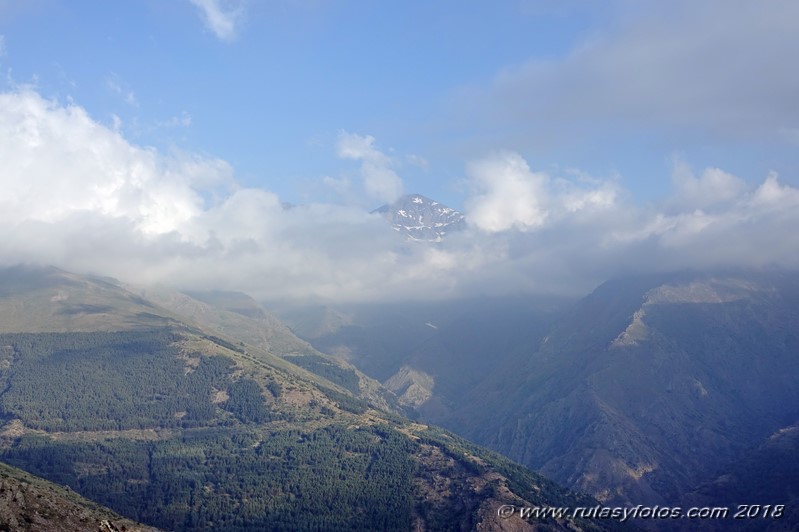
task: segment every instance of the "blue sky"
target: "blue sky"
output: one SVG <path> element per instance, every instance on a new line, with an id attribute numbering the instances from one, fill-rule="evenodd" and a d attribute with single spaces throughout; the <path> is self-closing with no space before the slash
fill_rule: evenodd
<path id="1" fill-rule="evenodd" d="M 726 134 L 690 118 L 676 123 L 599 99 L 596 106 L 620 106 L 599 117 L 546 111 L 547 104 L 575 73 L 555 73 L 538 88 L 534 80 L 518 79 L 510 97 L 497 88 L 499 81 L 538 61 L 566 71 L 575 53 L 590 42 L 604 42 L 606 48 L 641 45 L 630 26 L 647 23 L 664 8 L 650 2 L 629 2 L 479 1 L 401 2 L 292 0 L 216 2 L 223 17 L 230 21 L 230 33 L 215 32 L 200 6 L 185 0 L 119 0 L 115 2 L 36 0 L 0 3 L 0 27 L 5 51 L 0 64 L 12 84 L 32 83 L 43 96 L 78 103 L 97 121 L 111 125 L 117 116 L 126 137 L 136 144 L 168 149 L 172 146 L 217 156 L 231 163 L 240 183 L 268 188 L 290 202 L 310 201 L 320 193 L 316 183 L 320 177 L 352 175 L 354 166 L 336 157 L 336 137 L 342 131 L 374 136 L 377 147 L 394 157 L 407 192 L 421 192 L 461 208 L 464 196 L 459 183 L 469 160 L 496 149 L 511 149 L 523 154 L 535 169 L 574 168 L 605 178 L 617 173 L 627 189 L 643 199 L 663 196 L 670 184 L 672 155 L 678 154 L 698 167 L 719 166 L 755 181 L 772 169 L 794 183 L 797 145 L 779 134 L 779 128 L 793 129 L 794 112 L 782 126 Z M 719 37 L 718 48 L 687 33 L 702 25 L 703 9 L 689 7 L 695 3 L 675 2 L 673 12 L 652 32 L 663 41 L 696 40 L 703 46 L 695 53 L 712 55 L 712 61 L 737 62 L 740 51 Z M 727 77 L 738 85 L 723 90 L 758 93 L 769 80 L 747 77 L 754 57 L 746 59 Z M 636 77 L 651 75 L 633 62 L 615 67 L 619 85 L 633 85 Z M 569 88 L 575 100 L 591 99 L 597 90 L 590 72 L 581 74 L 586 85 Z M 711 1 L 712 19 L 743 24 L 725 4 Z M 706 72 L 679 72 L 687 83 L 703 84 L 702 74 L 714 74 L 710 63 Z M 641 90 L 662 91 L 661 98 L 668 100 L 670 87 L 645 87 Z M 663 61 L 683 61 L 692 70 L 690 49 L 683 56 Z M 413 155 L 428 162 L 423 169 L 407 160 Z M 745 45 L 757 57 L 757 41 Z M 588 57 L 584 69 L 598 68 Z M 681 19 L 690 16 L 701 19 L 691 24 Z M 661 60 L 654 46 L 651 61 Z M 754 103 L 750 113 L 762 112 Z"/>
<path id="2" fill-rule="evenodd" d="M 451 183 L 461 175 L 465 161 L 457 137 L 444 122 L 447 104 L 463 85 L 489 81 L 504 64 L 515 64 L 535 54 L 562 55 L 587 24 L 586 17 L 525 15 L 517 3 L 294 1 L 219 3 L 235 23 L 231 34 L 216 34 L 208 25 L 200 8 L 187 1 L 135 1 L 98 2 L 90 1 L 35 1 L 25 8 L 4 7 L 0 13 L 6 53 L 2 63 L 14 83 L 33 83 L 43 95 L 72 100 L 87 109 L 96 120 L 111 124 L 114 116 L 121 118 L 123 131 L 132 142 L 164 148 L 172 145 L 219 156 L 232 163 L 241 182 L 268 187 L 292 203 L 307 200 L 310 180 L 349 171 L 336 157 L 336 138 L 341 129 L 375 136 L 380 145 L 399 154 L 415 154 L 435 162 L 425 172 L 411 164 L 402 168 L 409 189 L 459 202 Z"/>
<path id="3" fill-rule="evenodd" d="M 429 292 L 454 293 L 466 286 L 564 287 L 582 278 L 579 289 L 628 268 L 754 265 L 799 266 L 793 241 L 785 235 L 798 205 L 799 85 L 799 4 L 791 0 L 673 0 L 338 1 L 334 0 L 26 0 L 0 0 L 0 156 L 5 157 L 0 207 L 13 213 L 18 242 L 0 249 L 1 261 L 38 260 L 87 269 L 98 257 L 79 259 L 70 239 L 95 227 L 116 227 L 120 234 L 93 232 L 99 247 L 125 242 L 139 265 L 103 264 L 120 277 L 146 271 L 148 280 L 183 278 L 180 262 L 199 255 L 209 261 L 195 283 L 208 281 L 268 293 L 298 281 L 312 286 L 304 296 L 369 298 L 388 290 L 407 294 L 407 283 L 422 283 Z M 419 249 L 407 256 L 396 255 L 373 218 L 359 216 L 404 192 L 421 193 L 465 211 L 471 232 L 450 248 Z M 274 271 L 272 288 L 221 280 L 237 253 L 253 260 L 240 274 Z M 314 238 L 331 219 L 341 240 L 334 246 Z M 306 205 L 302 219 L 270 210 L 282 202 Z M 313 256 L 332 272 L 323 278 L 299 267 Z M 383 273 L 360 270 L 364 256 L 384 256 Z M 291 267 L 268 262 L 277 249 L 296 260 Z M 368 250 L 356 242 L 360 238 L 374 242 Z M 50 234 L 40 224 L 59 224 Z M 764 251 L 765 236 L 777 240 Z"/>

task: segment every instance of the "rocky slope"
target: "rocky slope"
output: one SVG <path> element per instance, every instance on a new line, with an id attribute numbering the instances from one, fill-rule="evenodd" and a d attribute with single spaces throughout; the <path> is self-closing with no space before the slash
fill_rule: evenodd
<path id="1" fill-rule="evenodd" d="M 77 531 L 118 532 L 158 532 L 155 528 L 139 524 L 124 518 L 114 512 L 81 497 L 74 492 L 4 464 L 0 462 L 0 529 L 12 532 L 24 531 L 33 532 L 73 532 Z"/>

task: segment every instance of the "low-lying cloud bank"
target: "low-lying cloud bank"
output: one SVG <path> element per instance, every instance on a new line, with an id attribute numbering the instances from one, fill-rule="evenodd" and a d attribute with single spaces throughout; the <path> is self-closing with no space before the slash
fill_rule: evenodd
<path id="1" fill-rule="evenodd" d="M 377 215 L 371 215 L 358 206 L 316 203 L 287 208 L 272 191 L 238 186 L 231 165 L 219 159 L 183 152 L 164 153 L 132 144 L 118 132 L 95 121 L 80 106 L 45 99 L 30 88 L 0 94 L 0 220 L 4 235 L 0 242 L 0 263 L 49 263 L 72 271 L 91 271 L 141 283 L 163 282 L 187 289 L 241 289 L 263 299 L 304 298 L 355 300 L 451 297 L 476 293 L 531 292 L 585 292 L 607 277 L 623 273 L 695 268 L 799 268 L 799 189 L 784 184 L 773 174 L 753 185 L 716 167 L 696 173 L 680 160 L 674 163 L 673 194 L 654 205 L 636 206 L 617 179 L 596 179 L 575 171 L 561 177 L 533 171 L 517 152 L 497 152 L 466 164 L 468 230 L 439 245 L 407 244 Z M 342 132 L 337 149 L 341 157 L 361 160 L 364 194 L 374 198 L 392 198 L 402 191 L 402 181 L 371 137 Z"/>

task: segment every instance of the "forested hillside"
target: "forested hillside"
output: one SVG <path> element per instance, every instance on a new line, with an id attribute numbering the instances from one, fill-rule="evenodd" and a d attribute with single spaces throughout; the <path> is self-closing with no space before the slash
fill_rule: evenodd
<path id="1" fill-rule="evenodd" d="M 0 334 L 0 460 L 58 483 L 140 522 L 171 530 L 404 530 L 415 528 L 432 530 L 518 527 L 603 529 L 619 527 L 617 522 L 553 520 L 531 523 L 516 516 L 501 521 L 496 512 L 501 505 L 591 505 L 593 500 L 569 492 L 506 459 L 436 429 L 406 420 L 334 383 L 259 348 L 213 330 L 181 321 L 179 316 L 120 288 L 111 281 L 77 277 L 54 269 L 24 269 L 0 278 L 0 313 L 14 314 L 19 331 Z M 119 306 L 125 319 L 114 314 Z"/>

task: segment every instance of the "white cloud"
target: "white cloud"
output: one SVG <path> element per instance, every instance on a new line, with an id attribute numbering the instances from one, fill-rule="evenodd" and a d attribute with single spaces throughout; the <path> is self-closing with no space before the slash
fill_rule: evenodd
<path id="1" fill-rule="evenodd" d="M 286 210 L 277 196 L 267 190 L 238 188 L 229 165 L 221 160 L 178 151 L 166 154 L 129 143 L 120 133 L 91 119 L 83 108 L 45 99 L 29 88 L 0 95 L 0 155 L 5 169 L 0 175 L 0 223 L 5 229 L 0 244 L 0 263 L 25 261 L 42 262 L 80 271 L 98 271 L 132 281 L 160 281 L 193 288 L 214 286 L 242 289 L 259 296 L 282 297 L 330 296 L 355 298 L 402 290 L 406 278 L 383 266 L 415 262 L 415 254 L 396 256 L 392 248 L 401 241 L 379 216 L 366 214 L 361 208 L 311 204 Z"/>
<path id="2" fill-rule="evenodd" d="M 117 133 L 121 133 L 123 123 L 121 118 L 117 115 L 112 113 L 111 117 L 112 123 L 112 127 L 113 131 Z"/>
<path id="3" fill-rule="evenodd" d="M 116 74 L 111 74 L 106 79 L 106 87 L 114 93 L 121 97 L 125 103 L 136 108 L 138 105 L 138 101 L 134 92 L 123 83 Z"/>
<path id="4" fill-rule="evenodd" d="M 799 189 L 779 183 L 776 174 L 771 173 L 755 188 L 744 187 L 738 178 L 713 168 L 704 170 L 702 178 L 689 181 L 691 188 L 706 186 L 711 190 L 722 191 L 720 195 L 727 203 L 708 211 L 685 204 L 684 210 L 667 214 L 660 212 L 647 213 L 640 211 L 638 215 L 640 222 L 637 226 L 629 224 L 617 227 L 608 240 L 621 244 L 630 251 L 645 248 L 650 256 L 635 258 L 640 267 L 654 267 L 661 269 L 720 267 L 729 268 L 774 267 L 799 268 L 799 236 L 794 228 L 799 222 Z M 685 197 L 680 188 L 671 204 L 671 209 Z M 698 197 L 707 198 L 703 190 Z"/>
<path id="5" fill-rule="evenodd" d="M 494 291 L 533 290 L 560 290 L 581 292 L 610 277 L 624 273 L 678 270 L 688 268 L 751 268 L 772 267 L 799 268 L 799 189 L 780 182 L 773 172 L 756 186 L 750 186 L 738 177 L 717 168 L 704 169 L 697 178 L 682 162 L 675 166 L 674 195 L 643 207 L 633 204 L 615 180 L 567 179 L 531 171 L 525 161 L 517 154 L 506 152 L 492 155 L 470 166 L 471 185 L 476 188 L 467 203 L 467 220 L 481 233 L 459 242 L 457 250 L 483 261 L 470 271 L 456 270 L 463 286 L 470 284 Z"/>
<path id="6" fill-rule="evenodd" d="M 65 106 L 44 99 L 29 89 L 21 92 L 0 94 L 0 158 L 4 159 L 3 191 L 0 197 L 0 218 L 12 225 L 18 220 L 35 220 L 54 224 L 77 212 L 95 212 L 106 216 L 127 218 L 145 233 L 158 234 L 175 230 L 201 208 L 201 202 L 182 169 L 165 169 L 154 151 L 129 145 L 119 134 L 93 121 L 82 108 L 73 105 Z"/>
<path id="7" fill-rule="evenodd" d="M 393 160 L 374 147 L 375 138 L 371 136 L 364 136 L 343 131 L 338 135 L 337 152 L 338 156 L 345 159 L 353 159 L 361 162 L 361 173 L 366 193 L 372 198 L 387 203 L 392 202 L 403 194 L 403 184 L 401 179 L 392 168 Z"/>
<path id="8" fill-rule="evenodd" d="M 504 231 L 513 228 L 524 230 L 542 225 L 549 214 L 545 206 L 548 201 L 546 187 L 548 179 L 546 175 L 531 172 L 526 162 L 518 154 L 507 152 L 497 154 L 491 157 L 471 164 L 468 170 L 474 193 L 465 206 L 468 222 L 485 231 L 492 232 Z"/>
<path id="9" fill-rule="evenodd" d="M 777 174 L 772 172 L 766 179 L 757 189 L 754 194 L 752 200 L 752 204 L 760 206 L 770 206 L 777 207 L 781 209 L 787 209 L 799 207 L 799 189 L 779 183 Z"/>
<path id="10" fill-rule="evenodd" d="M 704 170 L 701 176 L 696 177 L 688 165 L 680 159 L 675 159 L 672 177 L 676 189 L 677 199 L 683 206 L 704 208 L 729 202 L 739 198 L 746 187 L 746 183 L 741 179 L 717 168 L 709 168 Z"/>
<path id="11" fill-rule="evenodd" d="M 526 161 L 515 152 L 499 152 L 470 164 L 467 171 L 472 194 L 465 204 L 467 220 L 470 224 L 484 231 L 493 233 L 515 229 L 523 231 L 535 230 L 568 216 L 573 216 L 581 211 L 610 208 L 616 203 L 618 194 L 617 185 L 612 181 L 592 179 L 580 173 L 580 182 L 563 178 L 552 179 L 547 173 L 531 171 Z"/>
<path id="12" fill-rule="evenodd" d="M 237 26 L 240 24 L 244 14 L 244 2 L 241 0 L 188 0 L 200 10 L 206 27 L 219 39 L 225 41 L 231 41 L 237 36 Z"/>
<path id="13" fill-rule="evenodd" d="M 568 191 L 561 196 L 560 201 L 563 208 L 570 213 L 576 213 L 587 209 L 596 208 L 608 208 L 614 206 L 617 200 L 618 192 L 617 186 L 611 182 L 602 182 L 598 188 L 590 189 L 580 189 L 572 186 L 568 186 Z"/>
<path id="14" fill-rule="evenodd" d="M 694 174 L 684 166 L 675 167 L 674 196 L 644 207 L 633 204 L 616 179 L 597 179 L 572 170 L 563 176 L 533 171 L 519 154 L 500 151 L 468 165 L 472 194 L 466 201 L 470 227 L 435 246 L 408 245 L 377 215 L 369 215 L 362 207 L 313 202 L 287 209 L 278 196 L 267 190 L 241 187 L 235 181 L 232 168 L 222 160 L 180 151 L 166 153 L 129 143 L 120 132 L 93 120 L 81 107 L 44 99 L 30 88 L 0 94 L 0 224 L 5 229 L 0 244 L 0 263 L 39 262 L 81 272 L 92 271 L 134 282 L 162 282 L 185 288 L 240 289 L 260 298 L 323 298 L 359 300 L 386 298 L 449 297 L 462 294 L 531 291 L 585 292 L 604 279 L 621 273 L 708 267 L 799 267 L 799 189 L 783 183 L 773 173 L 754 186 L 715 167 Z M 392 160 L 376 148 L 373 137 L 342 134 L 337 145 L 341 156 L 362 162 L 364 175 L 374 166 L 390 167 Z M 327 182 L 346 193 L 349 185 L 346 178 Z"/>

